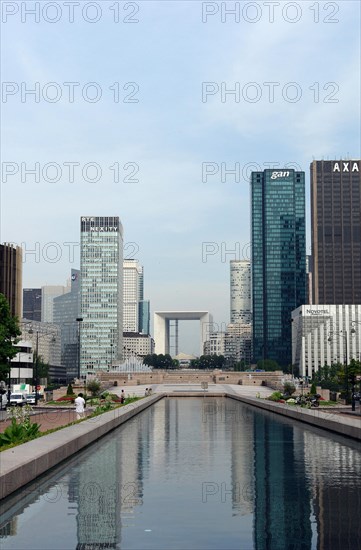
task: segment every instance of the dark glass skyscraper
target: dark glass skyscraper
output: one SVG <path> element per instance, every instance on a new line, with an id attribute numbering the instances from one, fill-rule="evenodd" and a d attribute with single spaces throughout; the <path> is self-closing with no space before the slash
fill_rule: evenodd
<path id="1" fill-rule="evenodd" d="M 41 322 L 42 291 L 42 288 L 24 288 L 23 291 L 23 318 Z"/>
<path id="2" fill-rule="evenodd" d="M 254 360 L 273 359 L 283 366 L 291 364 L 291 311 L 306 302 L 306 254 L 305 231 L 305 172 L 297 172 L 292 169 L 277 170 L 268 168 L 262 172 L 251 172 L 251 198 L 252 220 L 251 224 L 252 244 L 252 294 L 253 316 L 253 346 Z"/>
<path id="3" fill-rule="evenodd" d="M 361 192 L 360 159 L 350 161 L 313 161 L 310 166 L 311 172 L 311 207 L 313 270 L 313 304 L 361 304 Z"/>

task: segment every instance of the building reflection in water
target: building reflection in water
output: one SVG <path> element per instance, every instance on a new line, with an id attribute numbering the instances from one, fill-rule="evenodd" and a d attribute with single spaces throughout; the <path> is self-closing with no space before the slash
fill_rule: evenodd
<path id="1" fill-rule="evenodd" d="M 289 548 L 293 550 L 306 550 L 311 548 L 312 533 L 310 521 L 311 511 L 311 497 L 309 488 L 306 482 L 303 459 L 304 455 L 302 438 L 296 438 L 293 426 L 282 422 L 275 422 L 273 417 L 255 411 L 254 418 L 254 485 L 255 489 L 254 516 L 254 547 L 258 550 L 265 550 L 271 548 L 275 550 Z"/>
<path id="2" fill-rule="evenodd" d="M 349 446 L 342 444 L 345 440 L 335 436 L 332 440 L 328 437 L 320 437 L 319 432 L 303 431 L 305 469 L 307 473 L 307 482 L 311 491 L 315 519 L 317 526 L 317 548 L 322 549 L 343 550 L 347 548 L 354 549 L 361 548 L 361 456 L 359 443 L 355 442 Z"/>
<path id="3" fill-rule="evenodd" d="M 171 398 L 160 401 L 49 474 L 6 501 L 0 531 L 2 550 L 29 548 L 29 526 L 37 535 L 37 548 L 42 550 L 51 547 L 50 540 L 65 542 L 63 548 L 82 550 L 137 547 L 164 548 L 182 543 L 184 547 L 237 548 L 308 550 L 341 550 L 355 548 L 361 539 L 361 499 L 360 492 L 361 456 L 358 443 L 252 408 L 233 399 L 216 398 Z M 210 491 L 205 498 L 201 488 L 205 482 Z M 148 534 L 152 529 L 152 546 L 148 546 Z"/>

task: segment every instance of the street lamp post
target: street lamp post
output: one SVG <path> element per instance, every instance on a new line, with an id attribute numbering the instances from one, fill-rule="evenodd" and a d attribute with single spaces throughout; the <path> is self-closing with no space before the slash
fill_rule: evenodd
<path id="1" fill-rule="evenodd" d="M 36 343 L 35 362 L 35 367 L 34 371 L 35 375 L 34 377 L 35 395 L 35 407 L 38 403 L 38 348 L 39 336 L 39 332 L 37 329 L 36 334 Z"/>
<path id="2" fill-rule="evenodd" d="M 33 404 L 37 405 L 38 403 L 38 366 L 39 344 L 39 332 L 38 328 L 35 332 L 36 334 L 35 355 L 35 359 L 33 362 L 33 382 L 35 394 L 35 403 Z M 29 334 L 34 334 L 34 330 L 33 330 L 30 325 L 30 329 L 28 331 Z M 47 332 L 46 333 L 42 333 L 41 336 L 48 336 L 52 334 Z M 56 340 L 55 336 L 53 335 L 51 342 L 55 342 Z"/>
<path id="3" fill-rule="evenodd" d="M 355 411 L 355 386 L 356 378 L 355 374 L 353 374 L 351 380 L 352 387 L 351 390 L 352 393 L 351 398 L 352 411 Z M 360 324 L 361 324 L 361 322 L 359 321 L 352 321 L 351 324 L 351 333 L 352 335 L 356 334 L 356 332 L 355 325 Z M 361 387 L 361 383 L 360 381 L 360 385 Z"/>
<path id="4" fill-rule="evenodd" d="M 9 358 L 8 361 L 9 365 L 8 378 L 8 384 L 7 397 L 7 401 L 8 405 L 10 405 L 11 387 L 11 362 Z"/>
<path id="5" fill-rule="evenodd" d="M 77 368 L 78 372 L 77 374 L 79 381 L 80 379 L 80 367 L 81 357 L 80 338 L 80 329 L 81 323 L 83 320 L 83 318 L 79 317 L 75 319 L 78 323 L 78 370 Z"/>
<path id="6" fill-rule="evenodd" d="M 346 404 L 347 402 L 349 393 L 348 374 L 348 364 L 347 366 L 348 360 L 348 348 L 347 331 L 342 331 L 342 330 L 338 333 L 344 338 L 345 346 L 344 363 L 345 369 L 345 373 L 346 385 L 345 383 L 346 389 Z M 332 340 L 332 336 L 331 338 L 332 333 L 329 333 L 329 336 L 328 341 L 331 342 Z"/>

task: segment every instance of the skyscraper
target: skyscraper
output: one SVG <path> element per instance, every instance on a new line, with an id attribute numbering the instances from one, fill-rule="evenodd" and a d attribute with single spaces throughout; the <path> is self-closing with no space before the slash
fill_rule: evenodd
<path id="1" fill-rule="evenodd" d="M 20 247 L 12 245 L 11 243 L 5 243 L 0 245 L 0 291 L 6 298 L 9 304 L 11 316 L 17 316 L 19 320 L 21 319 L 22 309 L 22 251 Z"/>
<path id="2" fill-rule="evenodd" d="M 123 347 L 123 229 L 119 217 L 81 217 L 81 316 L 83 320 L 80 324 L 80 369 L 82 375 L 91 370 L 108 370 L 113 360 L 121 359 Z"/>
<path id="3" fill-rule="evenodd" d="M 312 238 L 313 272 L 313 304 L 361 304 L 361 195 L 360 160 L 349 161 L 313 161 L 310 166 L 311 174 L 311 216 Z"/>
<path id="4" fill-rule="evenodd" d="M 139 316 L 140 310 L 139 306 L 140 300 L 143 300 L 144 290 L 143 268 L 136 259 L 128 259 L 123 261 L 123 268 L 124 284 L 123 288 L 124 298 L 123 321 L 123 332 L 139 332 Z"/>
<path id="5" fill-rule="evenodd" d="M 61 331 L 61 363 L 66 369 L 67 380 L 70 380 L 77 377 L 78 373 L 78 324 L 76 319 L 80 317 L 80 271 L 72 268 L 71 273 L 71 284 L 70 291 L 53 299 L 53 315 L 54 323 L 58 324 Z"/>
<path id="6" fill-rule="evenodd" d="M 53 315 L 54 299 L 67 293 L 70 292 L 70 286 L 56 285 L 48 285 L 42 287 L 41 291 L 42 295 L 41 308 L 41 322 L 53 323 Z"/>
<path id="7" fill-rule="evenodd" d="M 23 290 L 23 318 L 36 321 L 41 321 L 41 313 L 42 297 L 42 293 L 41 288 L 27 288 Z"/>
<path id="8" fill-rule="evenodd" d="M 254 360 L 273 359 L 283 366 L 291 364 L 291 311 L 306 302 L 305 190 L 305 173 L 287 169 L 281 170 L 267 169 L 262 172 L 251 172 L 251 202 L 252 220 L 251 224 L 252 244 L 252 258 L 251 262 L 252 276 L 253 351 Z"/>
<path id="9" fill-rule="evenodd" d="M 246 324 L 251 323 L 252 317 L 251 275 L 251 265 L 249 260 L 232 260 L 230 263 L 230 322 Z"/>

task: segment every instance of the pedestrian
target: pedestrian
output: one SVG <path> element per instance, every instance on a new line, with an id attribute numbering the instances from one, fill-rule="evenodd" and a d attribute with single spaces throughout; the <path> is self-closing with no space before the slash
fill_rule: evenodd
<path id="1" fill-rule="evenodd" d="M 125 392 L 123 388 L 121 391 L 120 401 L 122 405 L 125 401 Z"/>
<path id="2" fill-rule="evenodd" d="M 77 398 L 76 398 L 74 402 L 75 404 L 75 409 L 77 416 L 78 421 L 79 419 L 84 418 L 85 414 L 85 401 L 82 393 L 79 393 Z"/>
<path id="3" fill-rule="evenodd" d="M 148 396 L 148 388 L 146 388 L 145 391 L 145 396 Z"/>

